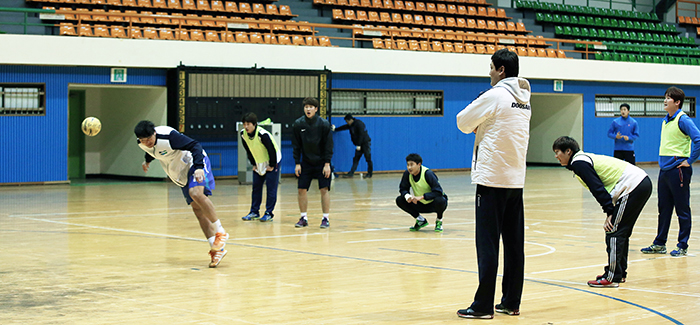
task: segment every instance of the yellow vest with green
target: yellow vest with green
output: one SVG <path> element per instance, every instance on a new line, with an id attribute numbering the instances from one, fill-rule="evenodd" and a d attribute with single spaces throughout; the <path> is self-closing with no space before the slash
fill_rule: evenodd
<path id="1" fill-rule="evenodd" d="M 607 192 L 611 192 L 621 177 L 627 167 L 628 163 L 622 160 L 607 156 L 585 153 L 580 151 L 573 156 L 571 160 L 580 155 L 585 155 L 591 158 L 593 165 L 595 171 L 601 180 Z M 584 187 L 588 189 L 588 187 L 582 179 L 577 174 L 576 177 Z"/>
<path id="2" fill-rule="evenodd" d="M 413 190 L 415 198 L 416 197 L 424 196 L 423 195 L 432 191 L 432 189 L 425 179 L 425 173 L 429 168 L 421 165 L 420 178 L 419 182 L 414 181 L 414 176 L 409 174 L 409 178 L 410 184 Z M 427 200 L 423 199 L 419 201 L 424 204 L 428 204 L 434 201 L 432 200 Z"/>
<path id="3" fill-rule="evenodd" d="M 682 115 L 686 115 L 681 110 L 673 120 L 667 123 L 665 118 L 662 125 L 661 138 L 659 152 L 659 156 L 668 156 L 689 157 L 691 153 L 691 141 L 690 137 L 683 133 L 679 127 L 678 123 Z"/>
<path id="4" fill-rule="evenodd" d="M 242 137 L 249 149 L 251 154 L 255 160 L 256 163 L 269 162 L 270 157 L 266 148 L 260 139 L 259 134 L 262 131 L 266 131 L 258 126 L 257 125 L 252 140 L 248 135 L 244 128 L 242 132 Z M 278 145 L 272 136 L 269 137 L 279 157 L 280 151 Z"/>

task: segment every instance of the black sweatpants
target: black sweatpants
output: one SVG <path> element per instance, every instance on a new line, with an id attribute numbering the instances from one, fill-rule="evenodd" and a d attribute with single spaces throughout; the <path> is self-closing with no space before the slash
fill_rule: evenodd
<path id="1" fill-rule="evenodd" d="M 614 157 L 618 159 L 623 160 L 633 165 L 636 165 L 636 158 L 635 153 L 634 151 L 620 150 L 614 150 Z"/>
<path id="2" fill-rule="evenodd" d="M 479 285 L 471 307 L 474 311 L 493 314 L 499 252 L 499 240 L 502 236 L 504 248 L 504 267 L 501 304 L 510 309 L 519 309 L 522 294 L 524 275 L 524 220 L 523 189 L 497 188 L 477 185 L 476 194 L 476 244 L 479 278 Z"/>
<path id="3" fill-rule="evenodd" d="M 652 183 L 648 176 L 630 193 L 618 198 L 614 209 L 612 222 L 613 226 L 613 231 L 606 234 L 606 240 L 608 259 L 608 264 L 605 268 L 604 276 L 608 281 L 615 282 L 620 282 L 622 278 L 627 278 L 627 268 L 629 244 L 629 237 L 631 236 L 634 225 L 648 200 L 652 192 Z"/>
<path id="4" fill-rule="evenodd" d="M 399 208 L 408 213 L 414 218 L 416 218 L 422 213 L 437 213 L 437 218 L 442 219 L 444 211 L 446 210 L 448 203 L 447 196 L 437 197 L 429 204 L 424 204 L 420 202 L 416 203 L 408 203 L 403 196 L 398 196 L 396 199 L 396 203 Z"/>
<path id="5" fill-rule="evenodd" d="M 353 159 L 353 163 L 351 168 L 348 174 L 354 174 L 358 166 L 361 157 L 364 154 L 367 165 L 367 174 L 370 178 L 373 173 L 373 163 L 371 159 L 371 141 L 368 141 L 360 145 L 361 149 L 360 150 L 356 150 Z"/>

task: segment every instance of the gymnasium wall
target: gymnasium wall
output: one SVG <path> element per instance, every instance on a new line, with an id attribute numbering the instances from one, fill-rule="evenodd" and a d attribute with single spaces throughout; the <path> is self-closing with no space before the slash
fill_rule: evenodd
<path id="1" fill-rule="evenodd" d="M 474 137 L 460 133 L 455 126 L 454 116 L 483 90 L 489 88 L 488 69 L 489 57 L 485 55 L 452 54 L 345 48 L 330 48 L 164 41 L 94 39 L 67 37 L 0 35 L 0 43 L 16 51 L 0 51 L 0 82 L 46 82 L 47 94 L 47 115 L 34 117 L 0 116 L 1 149 L 7 158 L 0 160 L 0 183 L 65 181 L 67 177 L 67 98 L 69 84 L 109 85 L 109 67 L 128 67 L 128 85 L 165 86 L 166 70 L 180 64 L 203 66 L 288 68 L 293 69 L 321 69 L 325 66 L 334 72 L 332 86 L 336 88 L 444 90 L 445 115 L 437 117 L 360 117 L 366 124 L 371 136 L 375 171 L 405 169 L 405 155 L 411 152 L 420 152 L 429 168 L 469 168 Z M 605 135 L 613 118 L 596 118 L 594 111 L 595 94 L 636 95 L 663 95 L 665 89 L 672 84 L 680 85 L 690 97 L 700 94 L 696 76 L 700 73 L 700 67 L 691 66 L 523 57 L 521 61 L 521 75 L 530 79 L 534 93 L 544 96 L 553 93 L 553 79 L 564 80 L 563 94 L 581 94 L 583 102 L 583 139 L 579 139 L 586 151 L 611 155 L 614 142 Z M 215 176 L 232 176 L 237 174 L 237 149 L 234 141 L 202 142 L 211 158 Z M 641 136 L 637 144 L 637 161 L 656 161 L 661 118 L 638 118 Z M 350 167 L 354 150 L 346 131 L 334 135 L 336 145 L 333 162 L 337 171 L 347 171 Z M 282 140 L 282 173 L 288 174 L 294 172 L 290 140 Z M 532 147 L 540 147 L 542 156 L 553 139 L 533 139 Z M 343 125 L 342 116 L 332 117 L 332 124 Z M 128 130 L 123 135 L 129 139 L 132 133 Z M 360 164 L 360 170 L 365 170 L 364 159 Z M 538 124 L 538 132 L 546 125 Z"/>
<path id="2" fill-rule="evenodd" d="M 68 141 L 67 136 L 68 114 L 68 92 L 70 83 L 91 84 L 110 84 L 110 69 L 101 67 L 18 66 L 0 65 L 0 82 L 17 83 L 44 83 L 46 87 L 46 116 L 0 116 L 0 150 L 4 159 L 0 159 L 0 183 L 48 182 L 63 181 L 67 180 L 67 163 Z M 165 69 L 129 69 L 128 84 L 165 86 Z"/>

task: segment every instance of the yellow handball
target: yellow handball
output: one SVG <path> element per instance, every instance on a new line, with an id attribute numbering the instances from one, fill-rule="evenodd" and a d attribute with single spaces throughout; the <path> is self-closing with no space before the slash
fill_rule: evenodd
<path id="1" fill-rule="evenodd" d="M 100 120 L 94 117 L 88 117 L 83 120 L 81 127 L 83 133 L 89 136 L 96 136 L 101 130 L 101 124 Z"/>

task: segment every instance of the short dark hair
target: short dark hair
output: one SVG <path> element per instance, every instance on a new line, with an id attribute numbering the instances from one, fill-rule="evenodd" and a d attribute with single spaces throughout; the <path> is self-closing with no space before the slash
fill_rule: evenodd
<path id="1" fill-rule="evenodd" d="M 626 103 L 624 103 L 620 105 L 620 110 L 622 107 L 626 107 L 629 112 L 630 108 L 630 105 Z"/>
<path id="2" fill-rule="evenodd" d="M 685 96 L 684 91 L 679 88 L 678 88 L 674 86 L 670 87 L 666 90 L 665 95 L 667 95 L 675 101 L 680 101 L 680 103 L 678 106 L 679 109 L 682 108 Z"/>
<path id="3" fill-rule="evenodd" d="M 311 97 L 307 97 L 303 99 L 302 106 L 306 106 L 309 105 L 319 108 L 319 101 L 315 98 Z"/>
<path id="4" fill-rule="evenodd" d="M 156 132 L 155 130 L 155 126 L 151 121 L 147 120 L 142 120 L 135 126 L 134 131 L 135 135 L 139 138 L 147 138 L 151 136 Z"/>
<path id="5" fill-rule="evenodd" d="M 422 159 L 420 155 L 416 153 L 412 153 L 406 156 L 406 160 L 407 162 L 412 161 L 418 164 L 422 164 Z"/>
<path id="6" fill-rule="evenodd" d="M 350 114 L 346 114 L 344 118 L 344 120 L 354 120 L 354 117 Z"/>
<path id="7" fill-rule="evenodd" d="M 579 145 L 576 140 L 568 136 L 561 136 L 554 141 L 552 148 L 553 151 L 558 150 L 564 152 L 568 149 L 571 149 L 573 154 L 579 151 L 580 149 Z"/>
<path id="8" fill-rule="evenodd" d="M 499 69 L 501 66 L 505 67 L 505 77 L 517 77 L 519 73 L 519 59 L 517 54 L 507 49 L 502 49 L 497 51 L 492 55 L 491 60 L 493 64 L 495 69 Z"/>
<path id="9" fill-rule="evenodd" d="M 257 126 L 258 121 L 257 118 L 256 114 L 252 112 L 248 112 L 243 115 L 241 119 L 241 122 L 245 123 L 246 122 L 251 123 Z"/>

